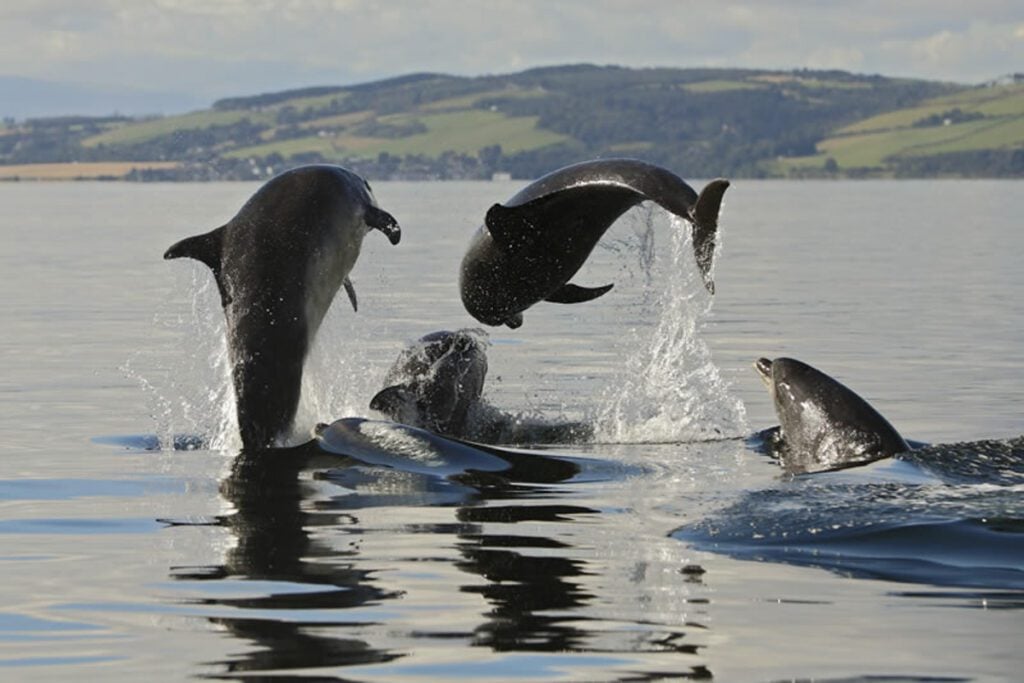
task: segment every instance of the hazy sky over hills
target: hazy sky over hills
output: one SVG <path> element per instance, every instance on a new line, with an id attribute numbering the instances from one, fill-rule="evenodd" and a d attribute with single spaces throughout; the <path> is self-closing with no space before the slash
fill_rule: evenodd
<path id="1" fill-rule="evenodd" d="M 177 93 L 209 103 L 216 98 L 324 84 L 347 84 L 418 71 L 472 75 L 509 72 L 535 66 L 580 62 L 633 66 L 793 68 L 836 68 L 856 72 L 977 83 L 1024 68 L 1024 3 L 1019 0 L 818 0 L 751 0 L 746 2 L 689 0 L 91 0 L 4 0 L 0 5 L 0 74 L 82 85 Z"/>

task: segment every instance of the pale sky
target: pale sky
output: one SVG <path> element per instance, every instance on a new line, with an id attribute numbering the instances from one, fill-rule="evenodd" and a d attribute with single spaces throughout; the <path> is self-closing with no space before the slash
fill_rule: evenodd
<path id="1" fill-rule="evenodd" d="M 1024 1 L 1020 0 L 768 0 L 737 2 L 726 0 L 198 0 L 4 0 L 0 5 L 0 76 L 20 76 L 60 82 L 184 93 L 209 100 L 314 85 L 343 85 L 407 73 L 427 71 L 466 75 L 505 73 L 536 66 L 581 62 L 630 66 L 791 68 L 835 68 L 861 73 L 978 83 L 1012 72 L 1024 72 Z"/>

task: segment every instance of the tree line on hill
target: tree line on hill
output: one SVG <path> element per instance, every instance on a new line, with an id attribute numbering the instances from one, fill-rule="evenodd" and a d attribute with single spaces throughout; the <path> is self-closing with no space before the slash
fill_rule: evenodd
<path id="1" fill-rule="evenodd" d="M 300 163 L 321 162 L 342 163 L 371 178 L 488 178 L 497 172 L 530 179 L 565 164 L 601 156 L 634 156 L 675 169 L 688 176 L 764 177 L 776 158 L 814 154 L 818 142 L 843 125 L 963 88 L 952 84 L 855 75 L 839 71 L 772 72 L 729 69 L 632 69 L 580 65 L 534 69 L 517 74 L 469 78 L 432 74 L 415 74 L 356 86 L 313 88 L 220 100 L 213 105 L 214 112 L 242 112 L 236 122 L 181 129 L 131 142 L 85 146 L 82 141 L 112 127 L 131 123 L 122 117 L 69 117 L 9 122 L 0 130 L 0 164 L 76 161 L 180 161 L 181 168 L 136 173 L 138 179 L 254 179 Z M 388 154 L 336 156 L 307 151 L 284 157 L 278 152 L 236 159 L 230 151 L 315 134 L 306 124 L 346 114 L 370 112 L 354 131 L 368 137 L 394 139 L 425 133 L 427 128 L 414 117 L 422 106 L 474 95 L 479 98 L 465 107 L 536 118 L 538 127 L 565 136 L 562 143 L 514 152 L 503 149 L 499 139 L 472 152 L 446 152 L 437 156 Z M 894 167 L 896 174 L 924 176 L 949 173 L 1022 175 L 1020 153 L 991 151 L 900 160 Z M 402 123 L 380 121 L 381 116 L 410 113 Z M 945 118 L 967 116 L 954 109 Z M 835 173 L 838 169 L 823 167 L 822 174 Z"/>

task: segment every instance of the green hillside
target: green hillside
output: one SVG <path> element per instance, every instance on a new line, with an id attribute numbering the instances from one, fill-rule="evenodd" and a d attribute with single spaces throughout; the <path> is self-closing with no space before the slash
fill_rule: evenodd
<path id="1" fill-rule="evenodd" d="M 131 177 L 161 179 L 260 178 L 292 165 L 313 162 L 343 163 L 371 178 L 487 178 L 498 171 L 527 179 L 580 159 L 616 155 L 636 156 L 672 168 L 687 176 L 771 176 L 1024 175 L 1024 82 L 981 87 L 824 71 L 779 72 L 729 69 L 637 69 L 576 65 L 528 70 L 517 74 L 471 77 L 419 73 L 355 86 L 327 86 L 220 100 L 207 110 L 150 119 L 68 117 L 9 122 L 0 130 L 0 165 L 72 162 L 149 162 Z"/>
<path id="2" fill-rule="evenodd" d="M 1024 84 L 982 86 L 926 100 L 916 105 L 883 113 L 837 129 L 816 144 L 816 154 L 779 160 L 779 168 L 791 174 L 820 169 L 831 159 L 835 162 L 834 168 L 857 174 L 884 174 L 899 175 L 931 165 L 940 173 L 946 172 L 950 162 L 1024 153 Z M 964 167 L 956 175 L 974 174 Z"/>

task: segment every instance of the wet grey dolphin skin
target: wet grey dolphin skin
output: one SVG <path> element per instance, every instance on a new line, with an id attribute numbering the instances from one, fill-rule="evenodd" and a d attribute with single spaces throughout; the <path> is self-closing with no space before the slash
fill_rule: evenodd
<path id="1" fill-rule="evenodd" d="M 574 459 L 500 448 L 441 436 L 419 428 L 403 424 L 355 418 L 343 418 L 330 424 L 321 424 L 316 427 L 313 442 L 320 451 L 345 456 L 366 464 L 406 473 L 421 474 L 437 477 L 451 477 L 493 485 L 506 481 L 549 483 L 566 480 L 579 472 L 580 468 Z"/>
<path id="2" fill-rule="evenodd" d="M 799 473 L 833 470 L 867 463 L 908 451 L 910 446 L 891 424 L 860 396 L 833 378 L 805 363 L 791 358 L 760 359 L 753 365 L 769 389 L 780 424 L 779 431 L 772 444 L 774 453 L 788 472 Z"/>
<path id="3" fill-rule="evenodd" d="M 384 382 L 387 386 L 372 398 L 370 408 L 383 413 L 394 421 L 428 430 L 442 435 L 466 437 L 470 411 L 481 399 L 488 367 L 486 354 L 487 336 L 483 330 L 461 329 L 454 331 L 438 331 L 426 335 L 402 351 L 386 375 Z"/>
<path id="4" fill-rule="evenodd" d="M 482 395 L 488 368 L 486 350 L 489 343 L 487 332 L 478 328 L 433 332 L 402 350 L 385 377 L 386 386 L 371 399 L 370 408 L 386 415 L 390 420 L 448 437 L 492 444 L 557 443 L 573 443 L 589 440 L 594 430 L 589 424 L 578 422 L 557 422 L 511 415 L 492 406 Z"/>
<path id="5" fill-rule="evenodd" d="M 651 201 L 691 223 L 695 258 L 709 293 L 715 289 L 710 275 L 721 199 L 730 182 L 723 179 L 712 180 L 699 194 L 677 175 L 663 168 L 633 159 L 606 159 L 580 163 L 557 170 L 533 182 L 504 203 L 491 206 L 482 225 L 472 237 L 460 269 L 460 295 L 468 313 L 484 324 L 517 327 L 522 324 L 522 312 L 538 302 L 575 303 L 593 300 L 612 288 L 611 284 L 592 289 L 569 283 L 607 229 L 626 211 L 644 201 Z"/>
<path id="6" fill-rule="evenodd" d="M 216 280 L 225 312 L 239 427 L 244 449 L 272 448 L 288 435 L 298 407 L 304 361 L 315 335 L 338 289 L 344 284 L 354 309 L 356 305 L 355 291 L 348 276 L 357 259 L 364 236 L 371 228 L 382 231 L 394 245 L 399 242 L 401 231 L 394 217 L 379 208 L 366 180 L 341 167 L 314 164 L 284 172 L 264 184 L 227 224 L 210 232 L 182 240 L 169 248 L 163 258 L 189 257 L 209 265 Z"/>

